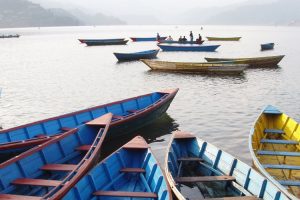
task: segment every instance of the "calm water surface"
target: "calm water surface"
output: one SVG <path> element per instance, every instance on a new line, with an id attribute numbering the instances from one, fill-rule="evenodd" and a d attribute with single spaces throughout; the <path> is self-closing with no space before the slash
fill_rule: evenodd
<path id="1" fill-rule="evenodd" d="M 0 33 L 18 33 L 23 36 L 18 39 L 0 39 L 0 86 L 2 93 L 0 100 L 0 124 L 6 128 L 89 107 L 151 92 L 169 88 L 181 88 L 166 115 L 149 126 L 136 132 L 147 138 L 159 160 L 163 161 L 165 148 L 170 138 L 171 130 L 182 130 L 189 131 L 251 164 L 251 160 L 248 148 L 248 135 L 252 125 L 262 109 L 268 104 L 275 105 L 298 121 L 300 117 L 300 95 L 299 84 L 300 66 L 298 65 L 300 48 L 297 44 L 300 39 L 300 28 L 292 27 L 271 27 L 205 26 L 201 32 L 202 36 L 243 36 L 242 40 L 238 42 L 207 42 L 207 44 L 222 44 L 217 52 L 210 53 L 200 52 L 160 52 L 158 56 L 160 60 L 181 61 L 204 61 L 204 56 L 215 57 L 242 57 L 275 55 L 282 54 L 286 55 L 279 68 L 271 69 L 248 69 L 243 76 L 207 76 L 192 74 L 175 74 L 152 72 L 141 62 L 118 63 L 112 52 L 129 52 L 157 48 L 155 43 L 129 43 L 123 46 L 86 47 L 78 42 L 77 38 L 106 38 L 138 36 L 155 36 L 157 31 L 162 35 L 172 35 L 174 39 L 184 34 L 188 36 L 189 31 L 193 30 L 195 35 L 200 31 L 200 27 L 196 26 L 113 26 L 107 27 L 30 28 L 26 29 L 0 29 Z M 274 41 L 276 45 L 274 51 L 261 52 L 259 44 Z M 121 145 L 131 137 L 116 142 L 115 146 Z"/>

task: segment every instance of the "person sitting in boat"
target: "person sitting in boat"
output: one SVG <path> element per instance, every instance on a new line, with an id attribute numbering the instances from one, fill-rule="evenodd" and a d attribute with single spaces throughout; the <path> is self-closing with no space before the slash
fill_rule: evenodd
<path id="1" fill-rule="evenodd" d="M 188 39 L 184 36 L 182 39 L 182 42 L 186 42 L 187 40 Z"/>
<path id="2" fill-rule="evenodd" d="M 193 42 L 193 34 L 191 30 L 190 33 L 190 41 Z"/>
<path id="3" fill-rule="evenodd" d="M 202 38 L 203 37 L 199 34 L 198 38 L 196 39 L 196 43 L 202 44 L 203 43 Z"/>
<path id="4" fill-rule="evenodd" d="M 182 38 L 183 39 L 181 35 L 178 40 L 180 42 L 182 42 Z"/>
<path id="5" fill-rule="evenodd" d="M 156 38 L 158 42 L 161 38 L 158 32 L 157 34 L 157 37 Z"/>
<path id="6" fill-rule="evenodd" d="M 169 41 L 173 41 L 173 38 L 169 35 L 166 40 Z"/>

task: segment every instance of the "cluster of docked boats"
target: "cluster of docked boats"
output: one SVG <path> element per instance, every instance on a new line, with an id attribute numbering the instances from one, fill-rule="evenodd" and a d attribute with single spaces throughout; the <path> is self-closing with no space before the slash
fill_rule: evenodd
<path id="1" fill-rule="evenodd" d="M 299 147 L 300 133 L 299 124 L 272 106 L 268 106 L 261 114 L 251 131 L 249 144 L 254 163 L 264 176 L 240 160 L 190 133 L 184 132 L 174 132 L 167 149 L 165 159 L 165 167 L 161 168 L 147 143 L 141 136 L 137 136 L 107 157 L 99 162 L 103 146 L 109 145 L 108 141 L 116 138 L 123 134 L 129 134 L 133 131 L 151 122 L 165 113 L 179 89 L 172 89 L 143 95 L 63 115 L 0 131 L 0 152 L 1 158 L 11 154 L 16 156 L 6 157 L 0 164 L 0 199 L 20 200 L 61 199 L 69 200 L 108 199 L 158 199 L 163 200 L 172 199 L 173 195 L 178 199 L 192 199 L 191 194 L 197 194 L 197 199 L 265 199 L 282 200 L 295 199 L 299 194 Z"/>
<path id="2" fill-rule="evenodd" d="M 152 70 L 175 72 L 197 73 L 231 75 L 242 74 L 246 68 L 269 67 L 277 66 L 284 56 L 283 55 L 263 57 L 237 58 L 205 58 L 207 62 L 180 62 L 158 61 L 150 60 L 158 57 L 159 49 L 153 49 L 151 50 L 128 53 L 115 52 L 114 55 L 120 61 L 127 61 L 140 60 L 148 66 Z M 210 52 L 215 51 L 221 45 L 207 45 L 189 41 L 184 42 L 166 40 L 166 37 L 161 37 L 159 41 L 157 41 L 156 37 L 142 38 L 133 38 L 129 38 L 134 42 L 143 42 L 156 41 L 158 42 L 157 46 L 163 51 L 203 51 Z M 89 46 L 102 45 L 124 45 L 129 41 L 122 37 L 121 39 L 79 39 L 80 43 L 84 43 Z M 207 37 L 207 41 L 239 41 L 242 37 Z M 273 49 L 275 43 L 269 43 L 267 44 L 261 44 L 261 50 L 268 50 Z"/>

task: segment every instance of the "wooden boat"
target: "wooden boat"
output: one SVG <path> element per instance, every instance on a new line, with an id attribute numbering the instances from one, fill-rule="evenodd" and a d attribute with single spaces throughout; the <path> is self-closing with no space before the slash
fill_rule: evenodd
<path id="1" fill-rule="evenodd" d="M 208 52 L 212 52 L 216 50 L 220 45 L 209 45 L 191 44 L 160 44 L 156 45 L 158 46 L 164 51 L 189 51 Z"/>
<path id="2" fill-rule="evenodd" d="M 294 120 L 274 107 L 269 105 L 265 108 L 256 121 L 253 128 L 251 130 L 249 138 L 249 147 L 254 164 L 259 171 L 279 188 L 288 196 L 292 199 L 298 199 L 300 196 L 300 154 L 299 152 L 300 148 L 299 144 L 300 136 L 300 131 L 299 124 Z"/>
<path id="3" fill-rule="evenodd" d="M 268 43 L 264 44 L 261 44 L 261 49 L 262 51 L 266 50 L 270 50 L 274 49 L 274 45 L 276 44 L 273 43 Z"/>
<path id="4" fill-rule="evenodd" d="M 172 89 L 143 95 L 107 104 L 102 105 L 55 117 L 35 122 L 12 128 L 0 131 L 0 154 L 13 152 L 15 151 L 20 152 L 31 147 L 42 143 L 49 140 L 54 137 L 58 136 L 67 131 L 77 127 L 87 122 L 95 119 L 109 112 L 113 113 L 113 118 L 108 139 L 112 139 L 122 135 L 127 134 L 151 122 L 165 113 L 179 89 Z"/>
<path id="5" fill-rule="evenodd" d="M 280 55 L 278 56 L 259 57 L 247 58 L 204 58 L 209 62 L 214 62 L 227 61 L 231 61 L 236 64 L 248 64 L 250 68 L 251 67 L 272 67 L 277 66 L 280 61 L 284 58 L 284 55 Z"/>
<path id="6" fill-rule="evenodd" d="M 190 199 L 210 199 L 219 200 L 223 199 L 238 200 L 245 200 L 264 199 L 262 200 L 291 199 L 281 192 L 279 188 L 249 166 L 231 155 L 207 142 L 197 138 L 192 134 L 184 132 L 174 132 L 170 144 L 169 145 L 165 159 L 165 171 L 167 179 L 175 195 L 179 200 Z"/>
<path id="7" fill-rule="evenodd" d="M 45 143 L 27 151 L 0 165 L 0 180 L 1 184 L 0 191 L 0 199 L 45 199 L 60 200 L 97 162 L 99 158 L 102 145 L 108 130 L 112 115 L 113 114 L 109 113 L 86 124 L 62 134 Z"/>
<path id="8" fill-rule="evenodd" d="M 159 49 L 154 49 L 156 50 L 150 50 L 138 52 L 130 53 L 114 53 L 114 54 L 119 61 L 127 61 L 134 60 L 147 59 L 151 59 L 156 58 L 159 51 Z"/>
<path id="9" fill-rule="evenodd" d="M 113 40 L 109 41 L 85 41 L 85 44 L 88 46 L 97 46 L 112 45 L 126 45 L 128 41 L 129 40 L 116 41 Z"/>
<path id="10" fill-rule="evenodd" d="M 143 138 L 138 136 L 105 159 L 95 167 L 75 185 L 72 188 L 62 199 L 65 200 L 80 200 L 116 198 L 123 199 L 151 199 L 168 200 L 173 198 L 165 177 L 158 163 L 154 157 L 147 143 Z"/>
<path id="11" fill-rule="evenodd" d="M 188 41 L 185 42 L 181 41 L 174 41 L 166 40 L 163 40 L 159 41 L 159 44 L 199 44 L 197 45 L 205 43 L 204 42 L 204 40 L 203 40 L 200 42 L 192 41 L 194 42 Z"/>
<path id="12" fill-rule="evenodd" d="M 157 37 L 130 37 L 130 39 L 134 42 L 140 42 L 153 41 L 157 41 Z M 160 40 L 164 40 L 168 37 L 160 37 Z"/>
<path id="13" fill-rule="evenodd" d="M 241 74 L 246 69 L 247 65 L 241 64 L 219 63 L 218 62 L 212 63 L 203 63 L 181 62 L 175 62 L 161 61 L 157 61 L 142 59 L 141 61 L 144 63 L 153 70 L 167 71 L 178 72 L 202 73 L 209 74 Z"/>
<path id="14" fill-rule="evenodd" d="M 209 40 L 207 41 L 238 41 L 242 38 L 240 37 L 205 37 Z"/>
<path id="15" fill-rule="evenodd" d="M 16 35 L 0 35 L 0 38 L 4 39 L 5 38 L 18 38 L 21 36 L 18 34 L 14 34 Z"/>
<path id="16" fill-rule="evenodd" d="M 125 41 L 125 38 L 118 38 L 114 39 L 78 39 L 81 43 L 92 42 L 104 42 L 102 43 L 106 42 L 108 43 L 111 42 L 120 42 Z"/>

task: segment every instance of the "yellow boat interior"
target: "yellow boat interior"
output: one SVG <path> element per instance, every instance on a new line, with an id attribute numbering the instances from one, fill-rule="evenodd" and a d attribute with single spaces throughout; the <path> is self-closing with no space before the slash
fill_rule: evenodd
<path id="1" fill-rule="evenodd" d="M 271 176 L 280 184 L 290 193 L 299 198 L 300 196 L 300 150 L 299 152 L 300 130 L 299 125 L 296 121 L 280 111 L 273 106 L 267 106 L 257 120 L 250 136 L 250 145 L 252 145 L 253 152 L 252 156 L 257 156 L 253 160 L 256 167 L 266 176 Z"/>

